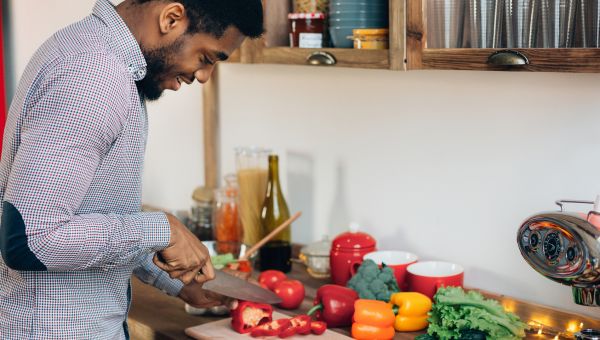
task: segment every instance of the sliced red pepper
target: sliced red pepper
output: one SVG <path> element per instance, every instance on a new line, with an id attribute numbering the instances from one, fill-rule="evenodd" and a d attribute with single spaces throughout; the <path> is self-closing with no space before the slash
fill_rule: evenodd
<path id="1" fill-rule="evenodd" d="M 231 311 L 232 319 L 232 328 L 237 332 L 242 334 L 251 332 L 254 327 L 271 321 L 272 317 L 273 309 L 271 305 L 243 301 L 239 303 L 237 308 Z"/>
<path id="2" fill-rule="evenodd" d="M 291 324 L 289 319 L 280 319 L 259 325 L 252 329 L 250 335 L 253 337 L 258 337 L 277 336 L 281 334 L 281 332 L 289 328 Z"/>
<path id="3" fill-rule="evenodd" d="M 290 327 L 282 331 L 279 335 L 280 338 L 286 338 L 297 334 L 300 335 L 305 335 L 310 334 L 311 330 L 311 325 L 312 319 L 307 315 L 299 315 L 289 319 L 290 321 Z"/>
<path id="4" fill-rule="evenodd" d="M 316 335 L 320 335 L 324 333 L 327 329 L 327 325 L 325 322 L 321 321 L 312 321 L 311 324 L 311 332 Z"/>
<path id="5" fill-rule="evenodd" d="M 354 303 L 358 298 L 358 294 L 353 290 L 349 288 L 337 285 L 327 284 L 319 288 L 314 302 L 314 307 L 306 314 L 311 315 L 315 313 L 317 320 L 326 322 L 328 327 L 344 327 L 352 325 L 352 317 L 354 313 Z"/>

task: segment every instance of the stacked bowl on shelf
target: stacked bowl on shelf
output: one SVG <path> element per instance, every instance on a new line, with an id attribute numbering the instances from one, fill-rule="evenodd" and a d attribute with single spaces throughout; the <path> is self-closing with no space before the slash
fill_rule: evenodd
<path id="1" fill-rule="evenodd" d="M 353 41 L 347 38 L 353 35 L 353 29 L 366 28 L 387 28 L 389 24 L 388 14 L 389 8 L 388 0 L 332 0 L 330 3 L 329 20 L 329 32 L 333 46 L 339 48 L 353 48 Z"/>

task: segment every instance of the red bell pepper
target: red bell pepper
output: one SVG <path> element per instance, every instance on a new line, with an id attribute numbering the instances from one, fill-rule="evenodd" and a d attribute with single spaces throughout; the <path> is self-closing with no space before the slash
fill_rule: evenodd
<path id="1" fill-rule="evenodd" d="M 278 319 L 270 322 L 261 324 L 257 326 L 252 329 L 250 335 L 253 337 L 260 337 L 277 336 L 281 334 L 281 332 L 289 328 L 291 324 L 289 319 Z"/>
<path id="2" fill-rule="evenodd" d="M 286 338 L 297 334 L 300 335 L 305 335 L 310 334 L 311 330 L 311 323 L 312 321 L 310 316 L 306 315 L 299 315 L 289 319 L 290 321 L 290 327 L 282 331 L 279 335 L 280 338 Z"/>
<path id="3" fill-rule="evenodd" d="M 354 304 L 357 299 L 358 301 L 358 294 L 353 290 L 349 288 L 337 285 L 327 284 L 319 288 L 314 302 L 314 306 L 308 313 L 309 316 L 316 312 L 315 317 L 320 321 L 324 321 L 327 325 L 327 327 L 344 327 L 352 325 L 352 317 L 354 313 Z"/>
<path id="4" fill-rule="evenodd" d="M 325 322 L 321 321 L 314 321 L 312 322 L 311 323 L 311 332 L 316 335 L 320 335 L 324 333 L 325 332 L 327 328 L 327 324 Z"/>
<path id="5" fill-rule="evenodd" d="M 272 317 L 273 309 L 271 305 L 265 304 L 243 301 L 239 303 L 237 308 L 231 311 L 232 319 L 232 328 L 239 333 L 243 334 L 251 332 L 254 327 L 271 321 Z"/>

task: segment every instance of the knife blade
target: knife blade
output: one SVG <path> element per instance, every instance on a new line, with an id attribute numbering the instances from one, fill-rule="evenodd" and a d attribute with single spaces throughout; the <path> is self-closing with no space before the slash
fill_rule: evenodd
<path id="1" fill-rule="evenodd" d="M 261 287 L 234 276 L 226 273 L 219 270 L 215 270 L 215 279 L 204 283 L 202 288 L 221 295 L 240 300 L 260 303 L 273 304 L 277 304 L 282 302 L 281 298 L 274 293 Z"/>

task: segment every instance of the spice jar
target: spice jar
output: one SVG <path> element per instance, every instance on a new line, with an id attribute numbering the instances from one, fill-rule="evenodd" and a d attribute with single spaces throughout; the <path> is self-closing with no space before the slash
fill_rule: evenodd
<path id="1" fill-rule="evenodd" d="M 243 230 L 238 209 L 238 189 L 236 175 L 230 174 L 225 177 L 226 184 L 224 188 L 215 190 L 214 225 L 214 238 L 216 242 L 215 247 L 218 254 L 225 254 L 227 253 L 238 254 L 241 244 Z"/>
<path id="2" fill-rule="evenodd" d="M 294 0 L 294 13 L 314 13 L 318 12 L 325 13 L 328 9 L 329 4 L 329 0 Z"/>
<path id="3" fill-rule="evenodd" d="M 388 33 L 388 29 L 353 29 L 353 36 L 349 37 L 354 41 L 354 49 L 388 49 L 389 43 Z"/>
<path id="4" fill-rule="evenodd" d="M 190 222 L 188 226 L 194 235 L 203 241 L 208 241 L 213 239 L 213 219 L 212 221 L 213 209 L 212 202 L 213 198 L 213 194 L 211 189 L 204 187 L 198 187 L 193 191 L 192 198 L 194 203 L 191 209 Z"/>
<path id="5" fill-rule="evenodd" d="M 325 28 L 325 14 L 320 12 L 316 13 L 291 13 L 288 15 L 289 25 L 290 47 L 311 48 L 323 48 L 323 39 Z"/>

